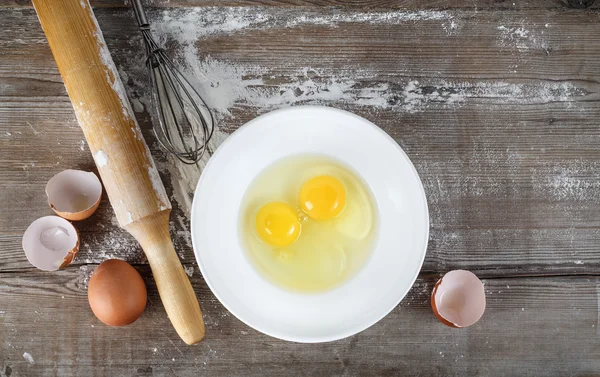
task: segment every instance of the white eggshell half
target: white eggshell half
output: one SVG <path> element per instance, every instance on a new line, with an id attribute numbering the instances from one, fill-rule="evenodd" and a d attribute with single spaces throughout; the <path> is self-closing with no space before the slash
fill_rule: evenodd
<path id="1" fill-rule="evenodd" d="M 102 193 L 102 186 L 99 179 L 94 173 L 77 170 L 64 170 L 51 178 L 46 185 L 46 193 L 50 207 L 54 210 L 57 215 L 67 219 L 76 221 L 85 219 L 92 215 L 99 205 Z"/>
<path id="2" fill-rule="evenodd" d="M 67 266 L 74 258 L 78 251 L 79 245 L 79 237 L 77 231 L 70 222 L 60 217 L 54 216 L 46 216 L 36 220 L 28 227 L 23 236 L 22 244 L 27 258 L 30 263 L 41 270 L 50 271 L 54 271 Z"/>
<path id="3" fill-rule="evenodd" d="M 483 284 L 476 275 L 469 271 L 463 270 L 454 270 L 445 274 L 436 284 L 433 291 L 431 299 L 431 303 L 434 313 L 442 323 L 452 327 L 467 327 L 472 325 L 478 321 L 484 313 L 486 305 L 486 298 Z"/>

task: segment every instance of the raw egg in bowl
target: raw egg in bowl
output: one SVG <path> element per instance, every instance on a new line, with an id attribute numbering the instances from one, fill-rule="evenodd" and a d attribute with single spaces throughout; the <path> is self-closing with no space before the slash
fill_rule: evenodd
<path id="1" fill-rule="evenodd" d="M 228 310 L 243 322 L 267 335 L 295 342 L 319 342 L 337 340 L 357 333 L 371 326 L 396 307 L 412 286 L 422 266 L 427 246 L 429 223 L 426 199 L 422 185 L 414 166 L 396 142 L 377 126 L 352 113 L 327 107 L 299 106 L 271 112 L 249 122 L 231 135 L 217 150 L 205 168 L 198 183 L 192 208 L 192 237 L 195 255 L 204 278 L 215 295 Z"/>

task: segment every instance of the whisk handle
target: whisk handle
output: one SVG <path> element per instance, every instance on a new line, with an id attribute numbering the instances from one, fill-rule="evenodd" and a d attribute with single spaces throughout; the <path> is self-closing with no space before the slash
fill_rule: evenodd
<path id="1" fill-rule="evenodd" d="M 149 23 L 141 0 L 132 0 L 132 3 L 137 22 L 138 22 L 139 27 L 142 28 L 149 27 Z"/>

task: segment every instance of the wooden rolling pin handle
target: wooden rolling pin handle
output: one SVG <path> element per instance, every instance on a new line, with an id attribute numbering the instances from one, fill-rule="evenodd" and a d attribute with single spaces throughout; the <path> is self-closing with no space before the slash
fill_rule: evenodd
<path id="1" fill-rule="evenodd" d="M 152 269 L 159 292 L 167 313 L 177 332 L 187 344 L 198 343 L 204 336 L 205 330 L 199 305 L 188 278 L 173 247 L 169 233 L 170 204 L 165 190 L 127 98 L 125 90 L 88 0 L 32 0 L 71 100 L 79 122 L 95 160 L 105 188 L 120 225 L 135 236 L 142 246 Z"/>
<path id="2" fill-rule="evenodd" d="M 135 221 L 124 228 L 133 235 L 141 245 L 148 259 L 159 293 L 168 316 L 180 337 L 189 345 L 200 342 L 204 338 L 205 329 L 200 308 L 195 293 L 175 251 L 169 233 L 169 218 L 170 210 L 165 210 L 145 218 L 141 221 Z"/>

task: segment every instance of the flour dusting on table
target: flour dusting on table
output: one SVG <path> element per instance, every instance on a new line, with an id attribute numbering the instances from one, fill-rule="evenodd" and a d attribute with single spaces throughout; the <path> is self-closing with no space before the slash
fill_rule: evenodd
<path id="1" fill-rule="evenodd" d="M 30 364 L 32 365 L 35 364 L 34 360 L 31 354 L 27 352 L 24 352 L 23 354 L 23 358 Z"/>
<path id="2" fill-rule="evenodd" d="M 555 165 L 546 167 L 540 170 L 545 177 L 545 182 L 534 187 L 536 191 L 544 191 L 547 187 L 552 199 L 559 201 L 571 200 L 572 201 L 592 201 L 597 202 L 600 198 L 600 165 L 597 161 L 592 162 L 588 161 L 572 161 L 559 165 Z"/>
<path id="3" fill-rule="evenodd" d="M 121 259 L 126 261 L 131 264 L 139 264 L 148 262 L 141 248 L 136 240 L 125 231 L 119 228 L 117 222 L 114 229 L 108 232 L 97 232 L 85 234 L 76 262 L 85 263 L 100 263 L 109 259 Z M 91 245 L 95 245 L 93 250 Z"/>
<path id="4" fill-rule="evenodd" d="M 367 66 L 300 66 L 294 63 L 284 67 L 256 62 L 226 60 L 206 54 L 202 46 L 213 38 L 235 38 L 239 34 L 311 27 L 340 28 L 346 23 L 362 23 L 366 25 L 397 25 L 409 23 L 415 27 L 439 27 L 444 36 L 451 38 L 463 29 L 467 21 L 445 11 L 426 11 L 356 12 L 345 10 L 336 10 L 292 12 L 269 9 L 268 13 L 249 7 L 228 8 L 214 7 L 151 10 L 149 16 L 156 37 L 167 47 L 176 65 L 187 76 L 213 111 L 218 125 L 209 147 L 212 152 L 225 140 L 230 132 L 248 120 L 248 114 L 258 115 L 282 107 L 305 104 L 328 105 L 361 112 L 391 112 L 400 117 L 431 111 L 445 111 L 449 113 L 464 106 L 480 106 L 483 112 L 490 108 L 561 103 L 570 107 L 588 94 L 575 82 L 565 81 L 476 79 L 436 77 L 411 77 L 411 72 L 393 75 Z M 159 165 L 162 170 L 168 170 L 176 200 L 185 214 L 189 216 L 193 194 L 201 172 L 209 157 L 208 153 L 197 165 L 184 165 L 167 155 L 167 162 Z M 546 48 L 547 43 L 540 33 L 525 22 L 516 25 L 508 23 L 497 26 L 499 46 L 520 50 L 524 48 Z M 121 68 L 121 74 L 130 84 L 127 88 L 140 109 L 150 107 L 146 75 L 143 69 L 144 53 L 138 48 L 138 53 L 131 56 L 131 67 Z M 481 196 L 488 190 L 501 190 L 499 182 L 484 182 L 478 177 L 464 177 L 462 189 Z M 433 200 L 442 199 L 447 189 L 441 182 L 428 182 L 426 173 L 425 184 Z M 489 151 L 481 150 L 481 161 L 490 161 L 494 148 Z M 519 162 L 518 156 L 506 164 L 517 167 Z M 237 118 L 244 113 L 244 119 Z"/>
<path id="5" fill-rule="evenodd" d="M 285 9 L 252 7 L 202 7 L 196 8 L 171 9 L 160 11 L 150 10 L 148 15 L 156 36 L 163 36 L 167 39 L 177 39 L 185 43 L 193 43 L 200 39 L 215 35 L 230 34 L 244 31 L 307 27 L 319 26 L 323 27 L 334 28 L 346 23 L 358 23 L 396 25 L 402 23 L 429 22 L 436 22 L 444 28 L 456 29 L 458 25 L 456 21 L 444 27 L 439 21 L 449 21 L 454 19 L 453 15 L 446 11 L 432 10 L 406 11 L 362 12 L 350 12 L 337 9 L 331 9 L 321 12 L 305 9 L 301 12 L 289 12 Z"/>
<path id="6" fill-rule="evenodd" d="M 548 43 L 543 35 L 544 31 L 537 32 L 530 28 L 523 22 L 517 26 L 509 26 L 501 25 L 496 28 L 499 31 L 498 42 L 499 47 L 506 47 L 515 49 L 521 52 L 531 49 L 542 49 L 548 52 Z"/>

